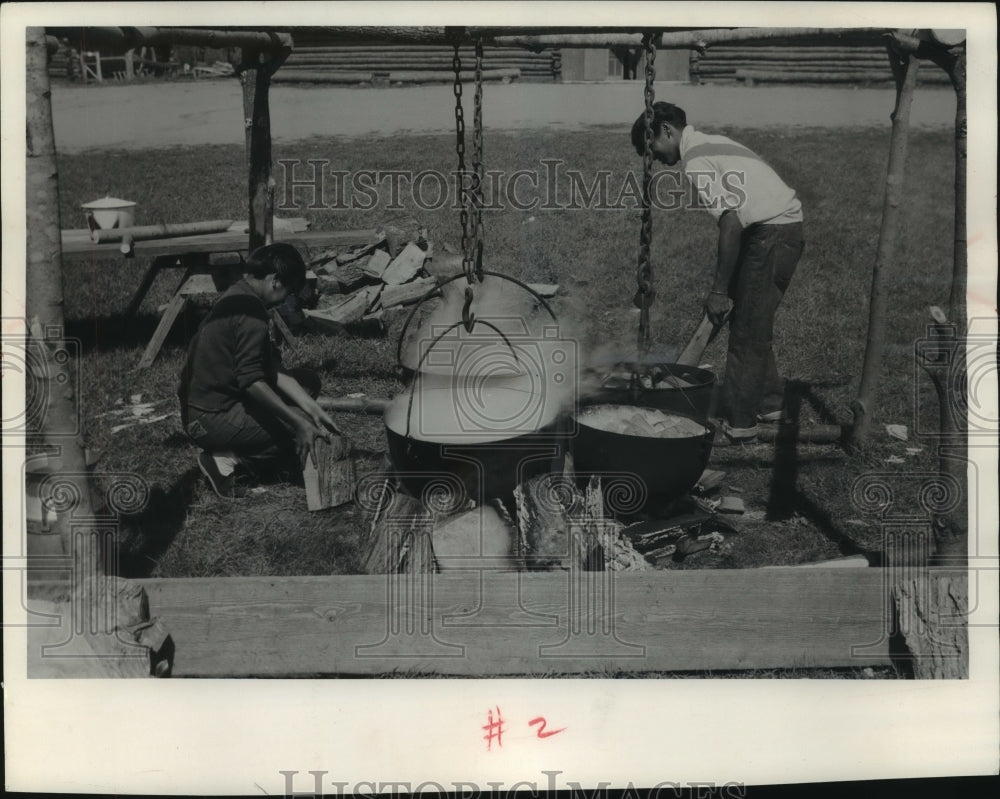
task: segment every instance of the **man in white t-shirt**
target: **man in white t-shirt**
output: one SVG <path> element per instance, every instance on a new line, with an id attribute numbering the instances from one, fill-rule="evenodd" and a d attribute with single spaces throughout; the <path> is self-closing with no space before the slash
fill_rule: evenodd
<path id="1" fill-rule="evenodd" d="M 674 105 L 662 101 L 654 104 L 652 156 L 668 166 L 682 162 L 682 169 L 699 202 L 719 223 L 717 262 L 712 287 L 704 303 L 705 311 L 717 325 L 729 314 L 730 336 L 722 394 L 724 419 L 723 429 L 731 439 L 748 441 L 757 437 L 757 423 L 784 419 L 784 384 L 778 373 L 772 347 L 773 319 L 803 250 L 801 203 L 794 192 L 756 153 L 726 137 L 701 133 L 688 124 L 684 110 Z M 645 117 L 641 114 L 632 127 L 631 141 L 641 157 L 645 147 Z"/>

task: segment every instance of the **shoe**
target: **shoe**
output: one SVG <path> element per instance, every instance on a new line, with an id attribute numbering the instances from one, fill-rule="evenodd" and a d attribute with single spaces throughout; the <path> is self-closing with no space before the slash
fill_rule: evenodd
<path id="1" fill-rule="evenodd" d="M 246 487 L 237 484 L 235 473 L 225 476 L 221 474 L 212 454 L 203 450 L 198 457 L 198 466 L 207 479 L 214 492 L 220 497 L 227 499 L 241 498 L 246 496 Z"/>
<path id="2" fill-rule="evenodd" d="M 752 443 L 756 441 L 759 430 L 756 424 L 751 427 L 742 428 L 732 427 L 729 423 L 724 421 L 722 425 L 723 432 L 730 442 L 737 443 Z"/>
<path id="3" fill-rule="evenodd" d="M 759 422 L 768 423 L 775 423 L 787 421 L 788 417 L 784 408 L 782 408 L 777 410 L 765 413 L 761 413 L 756 416 L 756 420 Z"/>

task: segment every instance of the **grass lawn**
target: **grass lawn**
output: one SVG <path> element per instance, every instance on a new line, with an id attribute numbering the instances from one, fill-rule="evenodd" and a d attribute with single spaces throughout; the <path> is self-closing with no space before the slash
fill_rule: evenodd
<path id="1" fill-rule="evenodd" d="M 192 315 L 178 323 L 151 370 L 133 370 L 177 279 L 161 276 L 135 320 L 122 316 L 146 264 L 121 260 L 90 263 L 74 259 L 64 267 L 67 329 L 83 346 L 81 406 L 86 444 L 101 451 L 100 472 L 141 474 L 151 488 L 150 505 L 122 525 L 119 571 L 126 576 L 315 575 L 358 572 L 359 513 L 352 507 L 314 514 L 307 512 L 302 488 L 275 486 L 236 504 L 218 500 L 195 469 L 196 449 L 185 440 L 177 417 L 112 433 L 114 402 L 141 392 L 144 401 L 164 400 L 171 409 L 185 342 L 198 320 Z M 801 447 L 791 462 L 776 462 L 773 445 L 716 448 L 711 465 L 728 473 L 722 491 L 742 496 L 749 511 L 729 553 L 696 555 L 674 568 L 725 568 L 798 563 L 881 548 L 879 522 L 851 505 L 851 486 L 858 476 L 869 471 L 921 471 L 936 468 L 928 443 L 913 439 L 918 407 L 926 430 L 936 426 L 936 406 L 929 380 L 915 371 L 911 347 L 925 332 L 927 304 L 946 302 L 950 280 L 953 200 L 951 136 L 946 132 L 915 132 L 910 141 L 904 220 L 889 310 L 889 338 L 869 449 L 850 458 L 835 446 Z M 850 422 L 849 404 L 857 393 L 865 344 L 871 273 L 878 233 L 889 136 L 888 122 L 882 130 L 725 131 L 766 157 L 803 199 L 806 249 L 777 319 L 776 348 L 782 372 L 802 386 L 804 420 L 838 424 Z M 583 350 L 610 346 L 626 356 L 633 351 L 637 316 L 631 307 L 638 242 L 639 210 L 515 210 L 489 211 L 485 218 L 487 266 L 533 282 L 558 282 L 562 288 L 553 308 L 578 333 Z M 138 201 L 138 223 L 246 217 L 246 167 L 242 147 L 219 146 L 149 151 L 95 152 L 59 158 L 63 227 L 81 227 L 80 203 L 108 193 Z M 716 226 L 706 212 L 656 211 L 652 251 L 657 299 L 653 312 L 654 338 L 665 359 L 675 355 L 696 325 L 714 264 Z M 624 129 L 591 128 L 570 134 L 485 135 L 487 169 L 545 171 L 542 159 L 562 158 L 562 170 L 610 170 L 612 188 L 639 166 Z M 401 389 L 394 372 L 395 343 L 404 315 L 395 315 L 386 338 L 305 336 L 297 354 L 285 353 L 286 364 L 318 367 L 328 396 L 360 392 L 387 397 Z M 329 139 L 274 147 L 277 159 L 330 159 L 336 169 L 435 169 L 448 172 L 454 168 L 454 143 L 449 137 L 397 136 L 381 139 Z M 307 216 L 315 229 L 374 228 L 388 216 L 410 212 L 427 226 L 438 253 L 444 243 L 458 244 L 458 213 L 417 209 L 404 193 L 404 210 L 367 210 L 284 210 L 281 215 Z M 343 414 L 337 419 L 374 469 L 386 447 L 380 418 Z M 724 334 L 703 357 L 721 373 L 725 354 Z M 908 424 L 912 438 L 906 445 L 885 435 L 885 423 Z"/>

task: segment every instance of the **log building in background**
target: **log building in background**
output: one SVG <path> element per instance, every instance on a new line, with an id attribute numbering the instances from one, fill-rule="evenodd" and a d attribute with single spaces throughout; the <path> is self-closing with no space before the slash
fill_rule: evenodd
<path id="1" fill-rule="evenodd" d="M 751 86 L 757 83 L 833 84 L 846 85 L 892 84 L 894 80 L 886 49 L 880 46 L 862 45 L 851 46 L 835 39 L 818 43 L 786 43 L 763 42 L 759 44 L 715 45 L 702 55 L 693 50 L 688 53 L 691 83 L 736 83 Z M 945 71 L 928 62 L 918 74 L 918 83 L 951 85 Z"/>

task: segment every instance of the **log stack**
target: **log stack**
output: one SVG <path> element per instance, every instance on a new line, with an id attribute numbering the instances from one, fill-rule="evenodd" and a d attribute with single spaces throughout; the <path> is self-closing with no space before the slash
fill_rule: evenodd
<path id="1" fill-rule="evenodd" d="M 337 334 L 349 328 L 385 331 L 385 313 L 413 304 L 436 289 L 439 281 L 426 269 L 433 252 L 425 231 L 412 225 L 408 232 L 391 225 L 385 225 L 386 232 L 378 242 L 343 251 L 327 250 L 310 259 L 309 269 L 316 277 L 316 294 L 312 308 L 303 309 L 306 326 L 315 332 Z"/>
<path id="2" fill-rule="evenodd" d="M 304 30 L 294 32 L 295 48 L 274 78 L 279 82 L 353 83 L 377 82 L 395 84 L 422 82 L 446 82 L 454 79 L 452 64 L 453 50 L 450 46 L 389 43 L 361 43 L 335 40 L 314 31 Z M 508 81 L 514 79 L 542 82 L 559 81 L 561 74 L 561 55 L 557 48 L 548 48 L 535 52 L 519 47 L 484 46 L 483 79 Z M 464 47 L 461 52 L 463 80 L 473 81 L 474 53 L 472 47 Z"/>
<path id="3" fill-rule="evenodd" d="M 892 84 L 893 77 L 885 47 L 878 46 L 849 46 L 835 43 L 815 45 L 774 45 L 715 45 L 703 55 L 691 51 L 690 74 L 692 83 L 743 83 L 748 86 L 761 82 L 812 84 Z M 947 84 L 949 80 L 944 71 L 928 63 L 925 69 L 920 70 L 918 81 L 927 84 Z"/>

